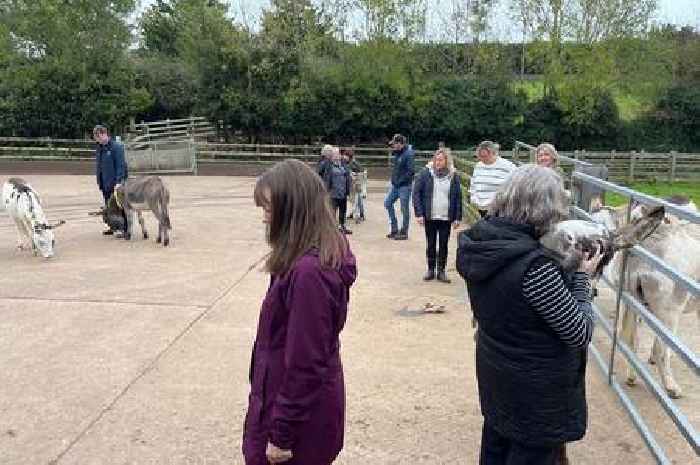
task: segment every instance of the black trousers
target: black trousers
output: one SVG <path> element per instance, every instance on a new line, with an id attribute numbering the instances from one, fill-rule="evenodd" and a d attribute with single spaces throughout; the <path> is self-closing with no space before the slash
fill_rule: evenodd
<path id="1" fill-rule="evenodd" d="M 482 437 L 480 459 L 479 465 L 558 465 L 562 462 L 559 461 L 561 446 L 549 447 L 534 447 L 518 443 L 506 438 L 493 429 L 484 424 L 482 432 Z"/>
<path id="2" fill-rule="evenodd" d="M 347 197 L 342 199 L 331 199 L 333 208 L 334 209 L 334 213 L 338 215 L 339 223 L 344 228 L 346 219 L 347 211 Z"/>
<path id="3" fill-rule="evenodd" d="M 426 253 L 428 269 L 433 270 L 437 267 L 438 271 L 444 271 L 447 261 L 448 249 L 448 245 L 451 229 L 451 223 L 447 220 L 425 220 L 425 229 L 427 245 Z"/>

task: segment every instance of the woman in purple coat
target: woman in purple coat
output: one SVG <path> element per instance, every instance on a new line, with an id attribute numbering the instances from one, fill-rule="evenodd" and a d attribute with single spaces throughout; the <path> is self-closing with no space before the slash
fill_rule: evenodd
<path id="1" fill-rule="evenodd" d="M 356 264 L 347 241 L 337 228 L 326 189 L 318 175 L 301 161 L 287 160 L 276 165 L 260 177 L 255 188 L 255 203 L 262 208 L 267 231 L 267 240 L 272 249 L 267 259 L 266 268 L 272 278 L 262 305 L 250 369 L 251 389 L 243 436 L 243 451 L 246 465 L 264 465 L 282 463 L 289 465 L 330 465 L 343 447 L 345 395 L 339 336 L 346 319 L 350 287 L 356 278 Z"/>

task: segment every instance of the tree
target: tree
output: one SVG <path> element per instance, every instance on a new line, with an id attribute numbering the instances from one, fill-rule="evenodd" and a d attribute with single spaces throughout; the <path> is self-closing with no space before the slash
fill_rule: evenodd
<path id="1" fill-rule="evenodd" d="M 524 27 L 528 27 L 531 37 L 538 39 L 545 47 L 543 51 L 546 58 L 545 78 L 547 92 L 555 92 L 558 84 L 565 78 L 564 58 L 564 42 L 571 42 L 588 47 L 592 50 L 605 50 L 598 46 L 607 42 L 630 37 L 638 37 L 649 28 L 651 15 L 656 10 L 657 0 L 513 0 L 510 6 L 514 16 Z M 602 76 L 614 70 L 608 69 L 598 74 Z"/>
<path id="2" fill-rule="evenodd" d="M 0 30 L 6 49 L 9 40 L 11 56 L 8 66 L 0 68 L 0 96 L 4 112 L 0 130 L 5 133 L 80 137 L 98 121 L 114 127 L 123 126 L 130 115 L 148 105 L 150 98 L 147 92 L 135 86 L 135 76 L 127 61 L 126 50 L 132 39 L 126 19 L 134 7 L 134 0 L 96 0 L 88 2 L 76 2 L 68 9 L 62 0 L 7 0 L 1 3 Z"/>

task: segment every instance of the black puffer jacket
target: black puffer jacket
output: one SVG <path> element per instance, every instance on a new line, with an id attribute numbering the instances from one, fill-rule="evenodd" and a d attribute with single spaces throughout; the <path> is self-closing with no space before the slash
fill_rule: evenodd
<path id="1" fill-rule="evenodd" d="M 471 306 L 478 323 L 476 362 L 481 410 L 487 424 L 503 435 L 515 441 L 530 445 L 551 447 L 562 443 L 581 439 L 586 432 L 587 412 L 585 385 L 586 351 L 567 347 L 546 323 L 529 306 L 522 290 L 523 277 L 531 266 L 550 259 L 545 257 L 531 227 L 512 223 L 502 218 L 490 218 L 476 223 L 471 229 L 460 234 L 456 268 L 467 284 Z"/>

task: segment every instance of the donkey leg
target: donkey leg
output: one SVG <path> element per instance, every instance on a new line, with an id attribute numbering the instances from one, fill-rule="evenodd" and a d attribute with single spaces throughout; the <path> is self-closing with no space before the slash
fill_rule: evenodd
<path id="1" fill-rule="evenodd" d="M 680 316 L 688 301 L 688 296 L 687 292 L 676 285 L 673 290 L 672 297 L 672 301 L 670 305 L 666 302 L 662 302 L 661 295 L 654 304 L 655 314 L 667 328 L 671 330 L 672 334 L 677 334 L 678 327 Z M 672 351 L 668 346 L 657 339 L 654 344 L 652 351 L 652 358 L 656 361 L 662 383 L 670 397 L 676 399 L 682 397 L 682 389 L 675 379 L 671 365 Z"/>
<path id="2" fill-rule="evenodd" d="M 31 236 L 31 232 L 27 230 L 23 221 L 15 218 L 14 220 L 16 225 L 17 233 L 17 250 L 23 250 L 28 249 L 32 241 Z"/>
<path id="3" fill-rule="evenodd" d="M 636 353 L 638 344 L 638 324 L 636 316 L 629 306 L 625 305 L 620 337 L 623 342 L 628 346 L 633 353 Z M 628 364 L 627 369 L 627 374 L 626 383 L 630 386 L 636 385 L 636 372 L 632 366 Z"/>
<path id="4" fill-rule="evenodd" d="M 168 227 L 164 225 L 163 228 L 163 245 L 167 247 L 168 246 L 170 241 L 169 236 L 169 229 Z"/>
<path id="5" fill-rule="evenodd" d="M 144 240 L 148 239 L 148 235 L 147 231 L 145 227 L 145 222 L 141 211 L 137 211 L 138 220 L 142 231 L 143 237 Z"/>
<path id="6" fill-rule="evenodd" d="M 124 216 L 126 220 L 125 230 L 124 235 L 124 240 L 130 240 L 132 236 L 134 220 L 133 215 L 134 214 L 133 210 L 129 209 L 125 206 L 124 209 Z"/>

